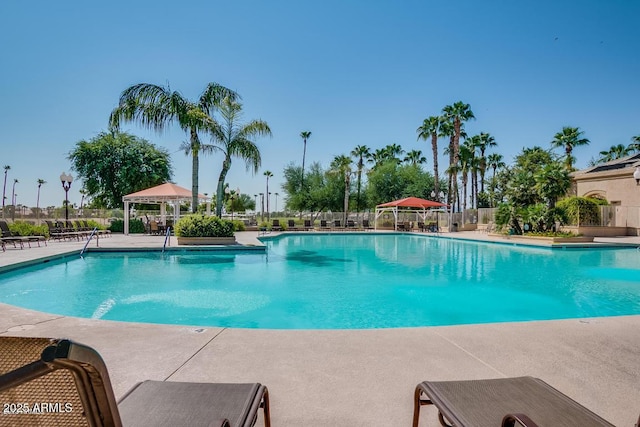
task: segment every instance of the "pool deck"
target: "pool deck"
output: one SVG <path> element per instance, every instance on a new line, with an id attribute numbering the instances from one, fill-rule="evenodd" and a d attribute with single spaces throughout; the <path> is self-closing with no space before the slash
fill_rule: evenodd
<path id="1" fill-rule="evenodd" d="M 116 395 L 120 397 L 137 382 L 145 379 L 208 382 L 261 382 L 269 387 L 273 426 L 411 426 L 413 390 L 420 381 L 491 378 L 528 375 L 539 377 L 618 426 L 631 426 L 637 421 L 640 407 L 640 316 L 634 316 L 439 327 L 363 330 L 261 330 L 157 325 L 84 319 L 53 315 L 0 304 L 0 335 L 67 337 L 95 347 L 105 359 Z M 85 242 L 52 242 L 45 246 L 22 250 L 11 248 L 0 254 L 0 268 L 80 251 Z M 161 248 L 165 237 L 116 235 L 98 241 L 102 248 Z M 499 239 L 482 233 L 462 232 L 441 237 L 489 240 Z M 420 426 L 439 425 L 433 408 L 423 408 Z M 239 244 L 260 245 L 256 231 L 237 234 Z M 622 243 L 640 246 L 640 237 L 595 239 L 604 243 Z M 262 426 L 261 414 L 257 425 Z"/>

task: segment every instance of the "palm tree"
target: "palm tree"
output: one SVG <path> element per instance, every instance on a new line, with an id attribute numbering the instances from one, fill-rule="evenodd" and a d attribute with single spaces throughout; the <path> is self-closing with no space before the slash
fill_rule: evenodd
<path id="1" fill-rule="evenodd" d="M 37 182 L 38 185 L 37 196 L 36 210 L 38 222 L 39 223 L 40 216 L 39 203 L 40 194 L 41 186 L 46 183 L 46 181 L 42 179 L 38 179 Z"/>
<path id="2" fill-rule="evenodd" d="M 357 209 L 358 215 L 361 208 L 361 181 L 362 173 L 364 169 L 364 160 L 369 158 L 371 154 L 370 150 L 367 146 L 363 145 L 358 145 L 351 151 L 351 155 L 358 159 L 357 166 L 357 199 L 356 203 Z"/>
<path id="3" fill-rule="evenodd" d="M 418 139 L 428 140 L 427 138 L 431 137 L 432 154 L 433 158 L 434 180 L 434 190 L 435 194 L 439 194 L 439 181 L 438 158 L 438 146 L 437 142 L 439 135 L 442 118 L 438 116 L 431 116 L 424 120 L 422 125 L 417 129 Z"/>
<path id="4" fill-rule="evenodd" d="M 572 155 L 573 148 L 579 146 L 588 145 L 590 141 L 587 139 L 581 137 L 583 133 L 578 127 L 570 127 L 564 126 L 562 131 L 555 134 L 554 138 L 551 142 L 552 147 L 557 148 L 557 147 L 564 148 L 565 152 L 565 166 L 568 171 L 572 171 L 573 169 L 574 158 Z"/>
<path id="5" fill-rule="evenodd" d="M 121 122 L 136 122 L 149 129 L 153 129 L 160 133 L 175 121 L 183 131 L 189 134 L 189 147 L 192 157 L 192 212 L 196 213 L 198 202 L 198 195 L 199 153 L 202 148 L 199 133 L 203 132 L 207 133 L 217 126 L 212 114 L 222 100 L 227 97 L 233 100 L 239 97 L 237 93 L 223 86 L 212 82 L 207 85 L 197 102 L 193 102 L 185 98 L 177 90 L 172 92 L 168 86 L 164 87 L 152 84 L 142 83 L 134 85 L 124 90 L 120 96 L 119 105 L 112 111 L 109 121 L 112 130 L 118 130 Z"/>
<path id="6" fill-rule="evenodd" d="M 5 165 L 4 168 L 4 177 L 3 196 L 2 202 L 3 212 L 3 219 L 5 219 L 6 218 L 5 213 L 5 208 L 6 192 L 6 188 L 8 169 L 9 171 L 11 167 L 9 165 Z"/>
<path id="7" fill-rule="evenodd" d="M 15 196 L 15 185 L 19 182 L 18 179 L 14 179 L 13 183 L 12 192 L 12 205 L 11 203 L 12 209 L 12 220 L 14 219 L 15 215 L 15 203 L 16 205 Z"/>
<path id="8" fill-rule="evenodd" d="M 445 106 L 442 111 L 443 113 L 443 119 L 451 124 L 452 129 L 447 131 L 451 134 L 450 146 L 450 165 L 449 169 L 450 173 L 455 175 L 450 175 L 450 188 L 453 182 L 457 187 L 457 169 L 450 167 L 458 164 L 459 160 L 460 140 L 460 136 L 464 137 L 463 132 L 464 134 L 463 126 L 465 122 L 475 117 L 468 104 L 459 101 L 451 105 Z"/>
<path id="9" fill-rule="evenodd" d="M 414 166 L 425 164 L 427 161 L 426 157 L 422 156 L 422 154 L 421 150 L 412 150 L 408 152 L 403 160 L 403 161 Z"/>
<path id="10" fill-rule="evenodd" d="M 609 150 L 604 150 L 599 153 L 600 157 L 598 163 L 602 163 L 622 158 L 628 155 L 632 152 L 631 145 L 625 147 L 623 144 L 619 144 L 610 147 Z"/>
<path id="11" fill-rule="evenodd" d="M 461 173 L 463 195 L 462 200 L 462 207 L 463 211 L 466 210 L 467 204 L 467 193 L 468 175 L 472 168 L 474 153 L 472 145 L 465 143 L 460 146 L 458 169 Z"/>
<path id="12" fill-rule="evenodd" d="M 485 153 L 487 148 L 497 146 L 497 143 L 495 142 L 495 138 L 488 133 L 481 132 L 478 139 L 475 142 L 475 146 L 479 149 L 480 153 L 479 160 L 480 184 L 480 192 L 484 193 L 485 176 L 487 165 L 487 159 Z"/>
<path id="13" fill-rule="evenodd" d="M 301 131 L 300 136 L 303 140 L 303 156 L 302 165 L 301 186 L 301 191 L 303 190 L 304 176 L 305 161 L 306 155 L 306 149 L 307 141 L 310 137 L 312 132 L 310 131 Z"/>
<path id="14" fill-rule="evenodd" d="M 393 143 L 395 144 L 389 144 L 383 148 L 386 154 L 387 159 L 391 160 L 395 160 L 398 164 L 400 161 L 400 156 L 404 154 L 405 152 L 400 145 Z"/>
<path id="15" fill-rule="evenodd" d="M 270 218 L 269 203 L 269 177 L 273 177 L 273 173 L 271 171 L 267 170 L 262 174 L 266 177 L 266 189 L 265 196 L 267 199 L 266 207 L 267 213 L 267 220 L 271 219 Z"/>
<path id="16" fill-rule="evenodd" d="M 491 153 L 487 158 L 487 166 L 491 168 L 493 172 L 492 179 L 495 179 L 496 170 L 499 168 L 502 168 L 506 166 L 505 162 L 503 161 L 503 157 L 501 154 L 495 153 Z"/>
<path id="17" fill-rule="evenodd" d="M 349 206 L 350 184 L 351 176 L 352 172 L 351 168 L 352 160 L 349 156 L 341 155 L 335 157 L 331 163 L 330 167 L 333 172 L 343 176 L 344 180 L 345 188 L 344 193 L 343 216 L 343 224 L 346 224 L 347 219 L 348 215 Z"/>
<path id="18" fill-rule="evenodd" d="M 273 135 L 267 123 L 261 120 L 253 120 L 245 124 L 240 121 L 242 117 L 242 105 L 238 102 L 225 97 L 219 105 L 219 111 L 222 118 L 222 123 L 211 130 L 213 142 L 213 149 L 221 152 L 224 156 L 222 167 L 217 183 L 216 204 L 216 215 L 220 218 L 222 211 L 222 202 L 225 180 L 232 163 L 232 157 L 239 157 L 245 161 L 247 171 L 251 170 L 254 174 L 258 172 L 261 162 L 261 155 L 259 149 L 254 141 L 256 137 Z"/>
<path id="19" fill-rule="evenodd" d="M 631 153 L 634 153 L 640 151 L 640 135 L 639 135 L 631 137 L 632 141 L 632 143 L 627 147 L 630 149 Z"/>

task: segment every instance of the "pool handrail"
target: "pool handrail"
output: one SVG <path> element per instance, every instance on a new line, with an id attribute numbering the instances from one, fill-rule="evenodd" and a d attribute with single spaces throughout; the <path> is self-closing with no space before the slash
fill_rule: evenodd
<path id="1" fill-rule="evenodd" d="M 169 245 L 170 243 L 170 238 L 171 228 L 169 225 L 166 230 L 164 243 L 163 246 L 162 253 L 164 253 L 167 245 L 167 241 L 169 240 Z"/>
<path id="2" fill-rule="evenodd" d="M 97 233 L 97 227 L 94 227 L 94 228 L 90 234 L 87 239 L 87 241 L 84 246 L 80 253 L 80 256 L 82 256 L 91 240 L 94 235 L 96 236 L 97 247 L 99 244 L 99 233 Z"/>

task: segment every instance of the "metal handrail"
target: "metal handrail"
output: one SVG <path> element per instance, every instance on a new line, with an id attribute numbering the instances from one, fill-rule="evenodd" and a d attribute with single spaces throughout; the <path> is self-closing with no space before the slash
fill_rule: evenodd
<path id="1" fill-rule="evenodd" d="M 166 248 L 168 239 L 170 239 L 171 227 L 167 227 L 166 234 L 165 233 L 165 238 L 163 246 L 162 253 L 164 253 Z"/>
<path id="2" fill-rule="evenodd" d="M 91 240 L 94 235 L 96 235 L 96 239 L 97 245 L 98 246 L 99 239 L 99 235 L 97 232 L 97 227 L 94 227 L 94 228 L 88 238 L 87 241 L 84 246 L 80 253 L 80 256 L 82 256 Z"/>

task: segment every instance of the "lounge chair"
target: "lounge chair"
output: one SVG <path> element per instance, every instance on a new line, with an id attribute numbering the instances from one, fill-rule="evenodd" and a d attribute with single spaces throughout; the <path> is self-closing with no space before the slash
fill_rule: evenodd
<path id="1" fill-rule="evenodd" d="M 320 230 L 329 230 L 330 228 L 327 221 L 325 220 L 320 220 Z"/>
<path id="2" fill-rule="evenodd" d="M 346 225 L 347 229 L 354 230 L 356 229 L 356 225 L 354 221 L 352 220 L 347 220 L 347 224 Z"/>
<path id="3" fill-rule="evenodd" d="M 333 229 L 337 230 L 344 229 L 344 227 L 342 225 L 341 220 L 334 220 L 334 222 Z"/>
<path id="4" fill-rule="evenodd" d="M 370 225 L 370 221 L 367 219 L 363 219 L 362 224 L 363 228 L 367 230 L 373 229 L 374 228 Z"/>
<path id="5" fill-rule="evenodd" d="M 560 426 L 569 427 L 614 426 L 541 380 L 533 377 L 517 377 L 496 379 L 460 381 L 422 382 L 415 388 L 413 426 L 418 426 L 421 405 L 435 404 L 439 412 L 438 416 L 442 425 L 489 427 L 522 425 L 526 427 Z"/>
<path id="6" fill-rule="evenodd" d="M 282 229 L 282 227 L 281 227 L 278 219 L 274 219 L 273 221 L 272 219 L 272 225 L 271 227 L 272 231 L 281 231 Z"/>
<path id="7" fill-rule="evenodd" d="M 93 348 L 67 340 L 1 336 L 0 341 L 0 401 L 26 405 L 25 409 L 33 410 L 35 404 L 47 405 L 47 409 L 39 413 L 8 415 L 2 415 L 10 425 L 39 426 L 59 425 L 70 426 L 218 426 L 252 426 L 256 422 L 259 409 L 263 409 L 265 426 L 270 427 L 269 402 L 267 388 L 259 383 L 248 384 L 194 383 L 164 381 L 145 381 L 136 385 L 117 402 L 112 389 L 107 369 L 101 357 Z"/>
<path id="8" fill-rule="evenodd" d="M 31 246 L 31 242 L 36 242 L 40 247 L 40 241 L 44 242 L 46 247 L 46 240 L 45 236 L 22 236 L 18 234 L 11 232 L 9 227 L 6 221 L 0 220 L 0 228 L 2 232 L 2 238 L 5 243 L 12 243 L 16 248 L 16 244 L 19 243 L 22 250 L 24 243 L 27 243 L 30 248 Z"/>
<path id="9" fill-rule="evenodd" d="M 287 230 L 292 231 L 297 231 L 299 230 L 297 226 L 295 225 L 295 221 L 291 219 L 289 219 L 287 225 Z"/>
<path id="10" fill-rule="evenodd" d="M 309 231 L 309 230 L 313 229 L 312 223 L 311 220 L 304 220 L 304 229 L 305 231 Z"/>

